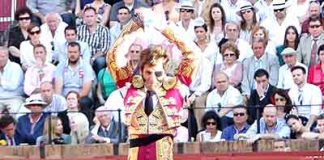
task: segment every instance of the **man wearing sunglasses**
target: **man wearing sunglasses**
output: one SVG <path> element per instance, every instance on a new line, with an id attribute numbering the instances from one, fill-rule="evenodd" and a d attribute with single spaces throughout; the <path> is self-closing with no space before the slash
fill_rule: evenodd
<path id="1" fill-rule="evenodd" d="M 247 120 L 248 116 L 247 111 L 247 107 L 243 105 L 239 105 L 234 107 L 233 108 L 233 118 L 234 124 L 229 126 L 224 129 L 223 130 L 222 134 L 221 139 L 225 139 L 227 141 L 233 141 L 236 134 L 240 134 L 245 133 L 249 129 L 250 125 L 247 124 Z"/>
<path id="2" fill-rule="evenodd" d="M 301 29 L 299 21 L 295 15 L 291 15 L 286 12 L 288 5 L 285 1 L 286 0 L 274 0 L 272 4 L 273 10 L 275 17 L 270 17 L 266 19 L 262 24 L 261 22 L 261 26 L 264 26 L 269 32 L 269 38 L 274 42 L 276 46 L 283 45 L 284 39 L 285 31 L 288 26 L 295 26 L 297 29 L 299 34 Z"/>
<path id="3" fill-rule="evenodd" d="M 180 4 L 182 5 L 178 8 L 177 8 L 180 13 L 180 21 L 176 23 L 180 28 L 184 30 L 185 34 L 186 32 L 188 36 L 189 34 L 189 38 L 192 38 L 193 41 L 195 38 L 194 26 L 194 22 L 193 18 L 195 9 L 194 10 L 192 2 L 188 1 L 184 1 Z"/>
<path id="4" fill-rule="evenodd" d="M 321 21 L 320 17 L 312 17 L 310 18 L 309 19 L 309 26 L 308 28 L 309 34 L 303 35 L 300 40 L 297 50 L 297 55 L 298 61 L 306 65 L 308 68 L 318 63 L 319 61 L 319 57 L 317 53 L 318 49 L 320 45 L 324 44 L 323 22 L 324 21 Z"/>

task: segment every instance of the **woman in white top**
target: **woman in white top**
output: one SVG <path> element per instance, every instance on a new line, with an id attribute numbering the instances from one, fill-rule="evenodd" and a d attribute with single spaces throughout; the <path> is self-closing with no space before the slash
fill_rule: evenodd
<path id="1" fill-rule="evenodd" d="M 40 39 L 41 28 L 33 24 L 30 24 L 28 27 L 27 31 L 30 38 L 30 40 L 23 41 L 20 45 L 20 50 L 21 56 L 20 54 L 20 59 L 22 66 L 23 70 L 26 71 L 27 69 L 28 68 L 36 64 L 36 60 L 34 56 L 34 46 L 38 44 L 43 44 L 46 48 L 46 54 L 47 52 L 46 58 L 46 62 L 49 62 L 49 64 L 52 60 L 52 52 L 51 45 L 43 42 L 48 42 Z"/>
<path id="2" fill-rule="evenodd" d="M 216 142 L 221 141 L 221 137 L 222 131 L 220 131 L 221 127 L 220 119 L 216 112 L 212 110 L 208 111 L 207 111 L 202 118 L 202 125 L 204 129 L 197 134 L 197 141 L 200 142 Z"/>
<path id="3" fill-rule="evenodd" d="M 209 13 L 209 22 L 208 27 L 210 32 L 211 38 L 215 40 L 218 44 L 220 41 L 224 36 L 225 27 L 226 19 L 225 12 L 222 6 L 218 3 L 214 3 L 210 8 Z"/>
<path id="4" fill-rule="evenodd" d="M 256 26 L 258 24 L 257 19 L 257 14 L 256 16 L 257 10 L 257 9 L 253 7 L 251 3 L 246 1 L 242 1 L 244 2 L 241 5 L 240 10 L 236 12 L 241 18 L 242 20 L 240 25 L 241 29 L 240 34 L 240 38 L 243 39 L 248 42 L 250 41 L 251 34 L 252 28 Z"/>

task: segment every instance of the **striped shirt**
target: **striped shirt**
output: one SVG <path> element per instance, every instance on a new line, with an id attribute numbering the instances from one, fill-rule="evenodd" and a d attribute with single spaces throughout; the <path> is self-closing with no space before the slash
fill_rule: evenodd
<path id="1" fill-rule="evenodd" d="M 108 28 L 104 26 L 98 24 L 95 32 L 91 34 L 86 25 L 82 25 L 78 27 L 77 32 L 78 36 L 78 40 L 84 42 L 88 43 L 88 44 L 90 48 L 91 55 L 95 55 L 98 52 L 106 53 L 108 50 L 110 46 L 110 33 Z"/>

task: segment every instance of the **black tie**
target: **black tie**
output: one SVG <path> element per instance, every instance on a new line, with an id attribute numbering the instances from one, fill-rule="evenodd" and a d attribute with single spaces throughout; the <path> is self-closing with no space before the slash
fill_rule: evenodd
<path id="1" fill-rule="evenodd" d="M 153 94 L 155 94 L 151 91 L 147 91 L 146 97 L 145 100 L 145 108 L 144 110 L 147 115 L 151 115 L 150 114 L 153 110 Z"/>

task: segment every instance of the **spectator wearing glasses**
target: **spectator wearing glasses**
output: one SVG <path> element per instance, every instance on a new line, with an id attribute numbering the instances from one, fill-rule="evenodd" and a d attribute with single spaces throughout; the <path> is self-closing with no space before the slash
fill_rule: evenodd
<path id="1" fill-rule="evenodd" d="M 258 9 L 254 7 L 253 6 L 250 2 L 244 0 L 240 5 L 240 10 L 235 13 L 240 16 L 242 20 L 240 24 L 241 29 L 240 34 L 240 38 L 248 42 L 250 41 L 251 33 L 252 29 L 258 24 L 257 17 L 257 15 Z"/>
<path id="2" fill-rule="evenodd" d="M 51 63 L 52 59 L 52 48 L 50 43 L 47 42 L 49 41 L 40 38 L 41 28 L 33 24 L 30 24 L 27 29 L 30 40 L 24 41 L 20 44 L 20 49 L 21 53 L 20 58 L 22 65 L 22 69 L 25 71 L 34 64 L 36 64 L 36 60 L 34 56 L 34 46 L 38 45 L 36 44 L 41 44 L 45 46 L 46 50 L 46 62 L 47 62 Z"/>
<path id="3" fill-rule="evenodd" d="M 203 130 L 197 134 L 197 138 L 196 138 L 198 142 L 216 142 L 221 141 L 222 130 L 221 132 L 222 127 L 220 122 L 220 118 L 219 117 L 215 111 L 207 111 L 202 118 L 202 122 Z"/>
<path id="4" fill-rule="evenodd" d="M 194 22 L 193 18 L 195 9 L 191 1 L 183 1 L 180 5 L 180 7 L 176 9 L 180 12 L 180 21 L 176 23 L 183 31 L 184 29 L 184 33 L 186 33 L 186 37 L 187 36 L 193 40 L 195 39 Z"/>
<path id="5" fill-rule="evenodd" d="M 305 68 L 307 68 L 305 65 L 297 61 L 297 54 L 295 49 L 287 47 L 289 48 L 285 48 L 281 53 L 282 56 L 285 63 L 285 65 L 281 66 L 279 69 L 279 75 L 277 87 L 278 88 L 289 90 L 294 84 L 293 79 L 291 72 L 291 68 L 295 66 L 301 66 Z"/>
<path id="6" fill-rule="evenodd" d="M 234 42 L 229 41 L 222 45 L 221 52 L 222 58 L 223 63 L 217 64 L 216 64 L 214 73 L 218 73 L 220 71 L 224 72 L 229 78 L 229 83 L 234 87 L 239 89 L 240 87 L 243 76 L 243 67 L 242 63 L 238 61 L 238 57 L 239 59 L 240 52 Z"/>
<path id="7" fill-rule="evenodd" d="M 123 29 L 128 23 L 131 18 L 131 13 L 129 9 L 127 7 L 123 6 L 118 9 L 117 20 L 118 18 L 118 23 L 117 23 L 113 26 L 110 29 L 110 39 L 112 44 L 116 42 L 115 41 Z"/>
<path id="8" fill-rule="evenodd" d="M 267 18 L 264 22 L 261 23 L 261 27 L 262 26 L 269 30 L 269 35 L 270 39 L 274 42 L 276 47 L 280 45 L 284 42 L 284 37 L 286 28 L 291 25 L 296 27 L 298 31 L 299 34 L 301 30 L 299 20 L 293 15 L 288 15 L 286 11 L 288 7 L 287 3 L 283 0 L 274 0 L 272 4 L 273 11 L 275 16 L 275 18 L 271 17 Z"/>
<path id="9" fill-rule="evenodd" d="M 25 7 L 16 11 L 15 16 L 15 20 L 18 21 L 18 25 L 15 26 L 9 29 L 9 38 L 8 42 L 9 52 L 10 50 L 9 58 L 10 60 L 19 64 L 20 64 L 20 54 L 21 54 L 19 50 L 20 48 L 20 43 L 26 40 L 28 40 L 28 33 L 27 29 L 31 22 L 32 13 L 30 9 Z"/>
<path id="10" fill-rule="evenodd" d="M 235 134 L 237 134 L 246 133 L 250 126 L 250 125 L 247 124 L 248 115 L 246 106 L 240 105 L 233 107 L 233 118 L 234 124 L 227 127 L 223 129 L 222 135 L 221 138 L 226 140 L 227 141 L 233 141 L 234 139 Z"/>
<path id="11" fill-rule="evenodd" d="M 218 72 L 215 76 L 214 81 L 216 88 L 209 93 L 207 97 L 206 106 L 206 110 L 212 110 L 216 111 L 216 112 L 221 119 L 222 127 L 226 127 L 232 124 L 233 124 L 233 114 L 232 110 L 234 106 L 238 105 L 243 104 L 243 98 L 240 93 L 239 90 L 230 85 L 229 81 L 229 77 L 223 72 Z"/>
<path id="12" fill-rule="evenodd" d="M 309 68 L 319 63 L 319 55 L 317 55 L 318 51 L 318 47 L 324 44 L 324 43 L 323 22 L 321 21 L 320 17 L 312 17 L 310 18 L 309 19 L 309 26 L 308 31 L 309 29 L 309 34 L 305 34 L 301 37 L 299 45 L 297 49 L 297 55 L 298 61 L 304 64 Z"/>
<path id="13" fill-rule="evenodd" d="M 308 14 L 308 18 L 306 15 L 306 20 L 304 17 L 304 21 L 302 23 L 302 30 L 301 32 L 303 33 L 307 33 L 308 35 L 309 31 L 309 18 L 314 17 L 321 17 L 321 21 L 323 21 L 323 17 L 321 15 L 321 6 L 319 1 L 317 0 L 311 0 L 309 5 L 308 12 L 307 10 Z"/>

